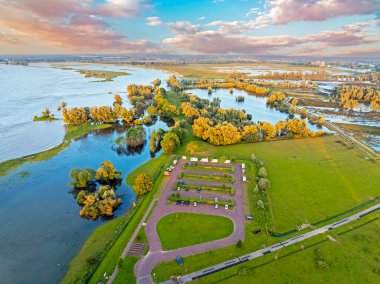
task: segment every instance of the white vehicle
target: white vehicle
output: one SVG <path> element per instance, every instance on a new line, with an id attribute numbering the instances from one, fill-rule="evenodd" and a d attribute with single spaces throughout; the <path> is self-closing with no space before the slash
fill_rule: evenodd
<path id="1" fill-rule="evenodd" d="M 225 204 L 224 208 L 226 209 L 224 210 L 228 210 L 228 204 Z"/>
<path id="2" fill-rule="evenodd" d="M 215 209 L 218 209 L 218 204 L 215 204 Z"/>
<path id="3" fill-rule="evenodd" d="M 197 202 L 194 202 L 194 207 L 198 206 L 197 205 Z"/>
<path id="4" fill-rule="evenodd" d="M 177 187 L 177 191 L 180 191 L 181 188 L 179 187 Z"/>
<path id="5" fill-rule="evenodd" d="M 214 202 L 218 202 L 218 198 L 216 196 L 214 200 L 216 201 Z"/>

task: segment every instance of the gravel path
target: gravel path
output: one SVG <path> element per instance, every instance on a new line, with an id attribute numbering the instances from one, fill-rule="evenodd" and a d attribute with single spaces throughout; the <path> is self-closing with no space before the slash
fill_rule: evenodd
<path id="1" fill-rule="evenodd" d="M 221 207 L 217 209 L 210 205 L 186 206 L 177 205 L 167 206 L 166 203 L 168 196 L 174 192 L 173 188 L 178 179 L 178 175 L 185 170 L 182 167 L 186 160 L 180 160 L 174 170 L 164 192 L 157 204 L 145 228 L 150 247 L 148 254 L 140 259 L 135 266 L 134 270 L 138 284 L 150 284 L 154 281 L 151 277 L 151 270 L 158 264 L 173 259 L 177 256 L 186 256 L 220 248 L 234 244 L 239 240 L 244 240 L 244 227 L 242 183 L 241 178 L 242 174 L 241 165 L 237 164 L 233 165 L 235 168 L 235 181 L 234 186 L 236 190 L 235 196 L 231 196 L 227 199 L 235 199 L 235 205 L 234 210 L 226 210 Z M 191 246 L 170 251 L 162 251 L 162 246 L 158 235 L 156 229 L 158 221 L 163 217 L 174 212 L 185 212 L 212 215 L 217 215 L 224 216 L 232 220 L 234 224 L 234 229 L 233 234 L 226 238 Z M 220 194 L 202 193 L 200 195 L 220 198 Z M 189 192 L 185 194 L 189 196 L 199 196 L 199 193 Z M 214 164 L 206 163 L 212 165 L 225 165 L 223 164 Z M 204 173 L 204 171 L 199 171 L 199 173 Z"/>

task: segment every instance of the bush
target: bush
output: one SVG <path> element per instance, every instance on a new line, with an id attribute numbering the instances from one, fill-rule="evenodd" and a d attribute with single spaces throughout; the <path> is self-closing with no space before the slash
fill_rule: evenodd
<path id="1" fill-rule="evenodd" d="M 262 190 L 266 190 L 270 188 L 270 181 L 268 179 L 264 178 L 260 178 L 258 184 L 259 188 Z"/>
<path id="2" fill-rule="evenodd" d="M 243 244 L 242 240 L 239 239 L 239 240 L 236 245 L 238 249 L 239 248 L 242 248 Z"/>
<path id="3" fill-rule="evenodd" d="M 258 175 L 260 178 L 266 178 L 267 176 L 267 172 L 265 168 L 263 167 L 262 166 L 259 170 Z"/>
<path id="4" fill-rule="evenodd" d="M 260 209 L 264 209 L 265 205 L 264 207 L 264 204 L 262 200 L 258 200 L 256 203 L 256 204 Z"/>

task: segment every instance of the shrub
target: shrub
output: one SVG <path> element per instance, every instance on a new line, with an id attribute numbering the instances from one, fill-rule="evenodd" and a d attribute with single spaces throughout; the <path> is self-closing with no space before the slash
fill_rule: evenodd
<path id="1" fill-rule="evenodd" d="M 258 200 L 256 203 L 256 204 L 260 209 L 264 209 L 264 204 L 262 200 Z"/>
<path id="2" fill-rule="evenodd" d="M 264 178 L 260 178 L 258 184 L 259 188 L 262 190 L 266 190 L 270 188 L 270 181 L 268 179 Z"/>
<path id="3" fill-rule="evenodd" d="M 239 248 L 242 248 L 243 244 L 242 240 L 239 239 L 239 240 L 236 245 L 238 249 Z"/>
<path id="4" fill-rule="evenodd" d="M 259 170 L 258 175 L 260 178 L 266 178 L 267 176 L 267 172 L 265 168 L 263 167 L 262 166 Z"/>

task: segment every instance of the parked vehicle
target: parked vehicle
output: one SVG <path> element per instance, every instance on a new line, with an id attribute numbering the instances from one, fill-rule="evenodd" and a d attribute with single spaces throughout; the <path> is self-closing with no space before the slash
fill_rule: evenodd
<path id="1" fill-rule="evenodd" d="M 185 191 L 189 191 L 189 187 L 187 187 L 186 186 Z"/>
<path id="2" fill-rule="evenodd" d="M 179 255 L 178 257 L 177 255 L 176 260 L 178 264 L 179 265 L 183 265 L 183 261 L 181 257 Z"/>
<path id="3" fill-rule="evenodd" d="M 225 204 L 224 208 L 226 209 L 224 210 L 228 210 L 228 204 Z"/>
<path id="4" fill-rule="evenodd" d="M 218 209 L 218 204 L 215 204 L 215 209 Z"/>
<path id="5" fill-rule="evenodd" d="M 184 205 L 185 201 L 182 200 L 181 203 L 181 205 Z"/>
<path id="6" fill-rule="evenodd" d="M 218 202 L 218 198 L 216 196 L 214 200 L 216 201 L 214 202 Z"/>
<path id="7" fill-rule="evenodd" d="M 181 188 L 179 187 L 177 187 L 177 191 L 180 191 Z"/>
<path id="8" fill-rule="evenodd" d="M 179 200 L 177 200 L 176 203 L 176 205 L 180 205 L 181 201 Z"/>
<path id="9" fill-rule="evenodd" d="M 201 188 L 199 186 L 197 189 L 197 192 L 201 192 Z"/>
<path id="10" fill-rule="evenodd" d="M 253 220 L 253 216 L 251 215 L 247 215 L 246 218 L 248 220 Z"/>
<path id="11" fill-rule="evenodd" d="M 197 205 L 197 202 L 194 202 L 194 207 L 198 206 Z"/>
<path id="12" fill-rule="evenodd" d="M 190 201 L 185 201 L 185 205 L 188 206 L 190 203 Z"/>

